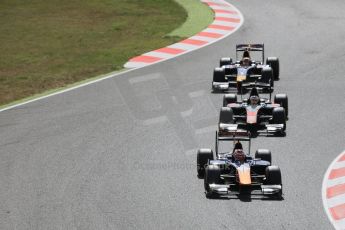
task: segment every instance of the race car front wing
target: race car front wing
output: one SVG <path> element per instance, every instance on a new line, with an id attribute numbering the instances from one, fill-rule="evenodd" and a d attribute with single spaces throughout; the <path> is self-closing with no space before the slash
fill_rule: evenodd
<path id="1" fill-rule="evenodd" d="M 223 195 L 240 194 L 240 192 L 238 190 L 237 192 L 232 189 L 232 187 L 237 187 L 238 185 L 231 185 L 221 184 L 209 184 L 210 192 L 214 194 Z M 261 191 L 260 194 L 265 195 L 270 195 L 281 194 L 282 190 L 282 185 L 264 185 L 263 184 L 259 185 L 259 187 L 261 189 L 256 189 L 256 190 Z M 252 186 L 252 190 L 255 190 L 255 187 L 256 186 Z"/>
<path id="2" fill-rule="evenodd" d="M 219 133 L 222 137 L 223 136 L 233 135 L 234 133 L 245 132 L 245 130 L 241 128 L 240 130 L 239 125 L 240 124 L 228 124 L 220 123 L 219 126 Z M 284 124 L 265 124 L 265 129 L 257 131 L 260 133 L 280 133 L 284 131 Z"/>

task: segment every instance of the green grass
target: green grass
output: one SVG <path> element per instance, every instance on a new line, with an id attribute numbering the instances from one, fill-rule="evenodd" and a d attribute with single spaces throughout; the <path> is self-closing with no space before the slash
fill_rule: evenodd
<path id="1" fill-rule="evenodd" d="M 129 58 L 147 51 L 173 43 L 177 38 L 164 36 L 169 32 L 180 25 L 186 20 L 187 14 L 183 8 L 172 0 L 44 0 L 32 0 L 28 1 L 16 0 L 1 0 L 0 5 L 0 91 L 0 105 L 25 97 L 42 92 L 49 89 L 61 87 L 71 83 L 105 73 L 121 69 L 123 65 Z"/>
<path id="2" fill-rule="evenodd" d="M 31 96 L 26 97 L 22 99 L 16 100 L 9 103 L 8 104 L 0 105 L 0 110 L 2 109 L 6 109 L 7 107 L 14 106 L 18 104 L 27 102 L 41 97 L 48 96 L 52 94 L 61 92 L 61 91 L 65 90 L 82 85 L 82 84 L 86 84 L 90 82 L 102 79 L 111 75 L 117 74 L 121 74 L 119 73 L 126 71 L 126 69 L 123 69 L 116 71 L 105 74 L 99 75 L 95 77 L 88 78 L 84 80 L 79 81 L 74 83 L 69 84 L 65 86 L 51 89 L 45 91 L 41 93 L 35 94 Z"/>
<path id="3" fill-rule="evenodd" d="M 0 103 L 1 107 L 6 107 L 8 103 L 18 103 L 44 95 L 72 86 L 98 75 L 120 70 L 129 58 L 157 48 L 163 47 L 190 35 L 182 25 L 180 32 L 168 35 L 171 31 L 180 26 L 186 21 L 200 27 L 200 24 L 189 19 L 198 15 L 190 12 L 192 4 L 188 2 L 205 7 L 197 0 L 175 0 L 184 5 L 189 15 L 187 21 L 187 12 L 181 5 L 172 0 L 34 0 L 26 1 L 18 0 L 1 0 L 0 5 Z M 195 33 L 200 29 L 194 29 Z"/>
<path id="4" fill-rule="evenodd" d="M 169 36 L 188 37 L 192 36 L 206 28 L 207 26 L 213 22 L 214 14 L 212 10 L 205 4 L 200 4 L 200 0 L 174 0 L 177 2 L 181 5 L 186 9 L 188 13 L 188 17 L 184 24 L 180 27 L 169 33 Z"/>

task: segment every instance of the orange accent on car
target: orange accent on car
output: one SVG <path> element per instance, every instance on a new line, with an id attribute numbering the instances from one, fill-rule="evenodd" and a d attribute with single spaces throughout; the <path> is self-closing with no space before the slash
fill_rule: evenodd
<path id="1" fill-rule="evenodd" d="M 257 123 L 257 112 L 255 111 L 247 111 L 247 123 L 249 124 L 253 124 Z"/>
<path id="2" fill-rule="evenodd" d="M 238 177 L 239 179 L 239 183 L 242 185 L 249 185 L 251 184 L 251 180 L 250 167 L 243 165 L 241 165 L 241 166 L 237 168 Z"/>
<path id="3" fill-rule="evenodd" d="M 237 79 L 236 77 L 237 82 L 246 80 L 246 75 L 237 75 Z"/>

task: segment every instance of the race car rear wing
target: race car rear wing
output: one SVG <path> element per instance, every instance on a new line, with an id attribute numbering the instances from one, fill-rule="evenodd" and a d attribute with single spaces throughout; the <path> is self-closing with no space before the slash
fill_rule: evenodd
<path id="1" fill-rule="evenodd" d="M 229 91 L 233 89 L 235 89 L 242 94 L 245 93 L 241 90 L 246 89 L 244 90 L 249 90 L 255 87 L 256 88 L 262 92 L 267 91 L 270 93 L 274 90 L 270 83 L 256 82 L 258 81 L 252 82 L 246 82 L 246 83 L 234 81 L 229 81 L 227 82 L 212 82 L 212 89 L 225 92 L 223 91 Z"/>
<path id="2" fill-rule="evenodd" d="M 249 52 L 253 51 L 257 51 L 262 52 L 262 63 L 264 63 L 264 44 L 237 44 L 236 47 L 236 60 L 240 60 L 238 58 L 238 52 L 249 51 Z"/>
<path id="3" fill-rule="evenodd" d="M 236 51 L 246 51 L 244 50 L 253 51 L 263 51 L 264 49 L 264 44 L 237 44 L 236 47 Z"/>
<path id="4" fill-rule="evenodd" d="M 241 94 L 242 96 L 243 92 L 244 94 L 243 89 L 250 90 L 254 88 L 257 88 L 258 92 L 259 90 L 261 94 L 262 93 L 266 91 L 270 94 L 270 100 L 271 98 L 271 94 L 273 90 L 273 88 L 270 83 L 267 83 L 255 81 L 256 82 L 237 82 L 237 86 L 238 90 Z M 230 82 L 229 85 L 230 87 Z"/>
<path id="5" fill-rule="evenodd" d="M 231 129 L 224 132 L 220 132 L 216 131 L 215 144 L 215 149 L 216 155 L 218 158 L 218 151 L 219 141 L 241 141 L 248 142 L 248 155 L 250 155 L 251 143 L 250 132 L 243 130 L 238 130 L 236 124 L 233 124 L 234 128 L 229 128 Z M 236 129 L 235 127 L 236 125 Z"/>

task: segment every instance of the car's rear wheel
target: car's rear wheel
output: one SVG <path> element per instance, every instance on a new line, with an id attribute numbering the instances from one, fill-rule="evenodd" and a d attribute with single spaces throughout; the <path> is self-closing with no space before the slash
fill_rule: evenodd
<path id="1" fill-rule="evenodd" d="M 228 57 L 225 57 L 221 58 L 219 63 L 219 67 L 221 67 L 225 65 L 231 65 L 232 63 L 232 58 Z"/>
<path id="2" fill-rule="evenodd" d="M 219 123 L 228 124 L 233 124 L 234 122 L 233 114 L 233 110 L 231 108 L 227 107 L 222 107 L 220 112 Z"/>
<path id="3" fill-rule="evenodd" d="M 256 159 L 260 159 L 266 161 L 267 161 L 271 164 L 272 157 L 271 156 L 271 151 L 267 149 L 258 149 L 257 151 L 256 149 L 255 156 Z"/>
<path id="4" fill-rule="evenodd" d="M 279 59 L 276 57 L 268 57 L 266 60 L 266 64 L 270 66 L 273 70 L 274 80 L 279 80 L 279 73 L 280 75 L 279 70 L 280 72 L 279 65 Z"/>
<path id="5" fill-rule="evenodd" d="M 270 85 L 273 89 L 274 85 L 274 80 L 273 71 L 271 67 L 266 67 L 262 69 L 261 74 L 261 80 L 263 83 L 270 84 Z"/>
<path id="6" fill-rule="evenodd" d="M 216 82 L 226 82 L 225 76 L 225 72 L 223 68 L 220 68 L 218 67 L 214 69 L 213 77 L 213 81 Z"/>
<path id="7" fill-rule="evenodd" d="M 203 178 L 205 174 L 205 169 L 209 161 L 214 159 L 213 152 L 211 149 L 199 149 L 197 153 L 197 170 L 198 176 L 199 178 Z"/>
<path id="8" fill-rule="evenodd" d="M 274 98 L 274 103 L 279 104 L 285 109 L 285 112 L 287 118 L 288 116 L 288 96 L 285 94 L 276 94 Z"/>
<path id="9" fill-rule="evenodd" d="M 237 95 L 235 94 L 225 94 L 223 97 L 223 106 L 226 107 L 227 107 L 228 104 L 235 103 L 237 102 Z"/>
<path id="10" fill-rule="evenodd" d="M 286 118 L 285 109 L 282 107 L 277 107 L 279 108 L 274 108 L 272 114 L 272 124 L 282 124 L 284 125 L 283 130 L 284 132 L 286 129 Z"/>

